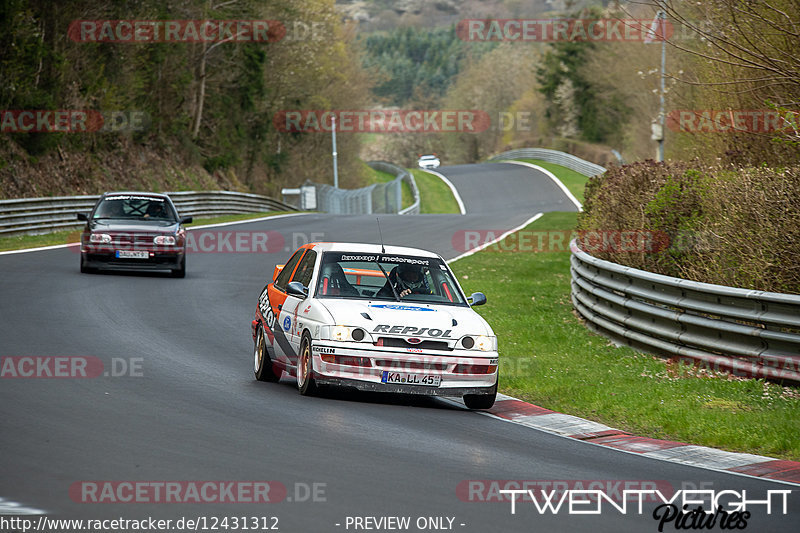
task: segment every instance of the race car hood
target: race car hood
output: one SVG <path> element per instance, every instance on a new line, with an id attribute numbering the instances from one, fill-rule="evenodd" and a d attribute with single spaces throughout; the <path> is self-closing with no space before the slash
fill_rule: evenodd
<path id="1" fill-rule="evenodd" d="M 322 302 L 331 314 L 335 324 L 360 327 L 374 335 L 429 338 L 446 338 L 457 339 L 465 335 L 495 335 L 483 318 L 468 307 L 385 301 L 357 301 L 341 299 L 326 299 Z"/>
<path id="2" fill-rule="evenodd" d="M 139 221 L 135 220 L 105 219 L 95 219 L 90 222 L 90 229 L 94 231 L 102 231 L 132 233 L 146 232 L 153 233 L 174 233 L 178 231 L 179 225 L 177 221 L 158 220 L 148 221 L 143 220 Z"/>

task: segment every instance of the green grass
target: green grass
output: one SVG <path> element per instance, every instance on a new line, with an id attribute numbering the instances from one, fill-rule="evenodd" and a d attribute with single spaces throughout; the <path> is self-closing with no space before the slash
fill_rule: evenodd
<path id="1" fill-rule="evenodd" d="M 635 434 L 800 461 L 800 390 L 750 379 L 730 378 L 723 374 L 709 374 L 625 347 L 616 347 L 603 337 L 590 332 L 575 315 L 570 298 L 569 252 L 513 253 L 502 243 L 455 262 L 452 266 L 466 292 L 482 291 L 487 294 L 488 304 L 475 309 L 493 326 L 500 346 L 500 391 L 547 408 L 597 421 Z M 575 226 L 577 213 L 547 213 L 525 230 L 569 230 Z"/>
<path id="2" fill-rule="evenodd" d="M 4 237 L 0 237 L 0 251 L 16 250 L 65 244 L 79 242 L 81 231 L 79 228 L 74 230 L 60 231 L 39 235 L 24 235 Z M 191 224 L 185 226 L 190 227 L 207 224 L 237 221 L 289 213 L 282 211 L 278 212 L 272 210 L 271 212 L 236 215 L 230 215 L 210 218 L 195 218 Z"/>
<path id="3" fill-rule="evenodd" d="M 409 169 L 415 179 L 420 195 L 420 212 L 424 214 L 459 214 L 460 212 L 458 205 L 449 187 L 439 178 L 426 172 L 416 169 Z"/>
<path id="4" fill-rule="evenodd" d="M 588 178 L 585 176 L 568 168 L 555 164 L 539 160 L 531 159 L 518 159 L 521 161 L 537 165 L 549 171 L 558 177 L 571 193 L 582 203 L 584 202 L 584 189 Z"/>
<path id="5" fill-rule="evenodd" d="M 80 237 L 80 230 L 71 230 L 67 231 L 61 231 L 40 235 L 22 235 L 16 236 L 0 237 L 0 251 L 16 250 L 65 244 L 79 241 Z"/>
<path id="6" fill-rule="evenodd" d="M 217 217 L 194 218 L 192 223 L 185 226 L 188 228 L 201 225 L 222 223 L 247 220 L 251 219 L 275 216 L 284 214 L 299 213 L 296 211 L 269 211 L 271 212 L 254 213 L 234 215 L 228 215 Z"/>

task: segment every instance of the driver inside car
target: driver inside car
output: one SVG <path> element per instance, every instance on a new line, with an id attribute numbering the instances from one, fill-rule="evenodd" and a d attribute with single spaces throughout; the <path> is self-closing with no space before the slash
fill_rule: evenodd
<path id="1" fill-rule="evenodd" d="M 428 287 L 422 267 L 415 265 L 405 263 L 401 263 L 390 272 L 387 284 L 379 291 L 378 296 L 392 297 L 393 295 L 389 282 L 393 285 L 399 297 L 401 298 L 410 294 L 433 294 Z"/>

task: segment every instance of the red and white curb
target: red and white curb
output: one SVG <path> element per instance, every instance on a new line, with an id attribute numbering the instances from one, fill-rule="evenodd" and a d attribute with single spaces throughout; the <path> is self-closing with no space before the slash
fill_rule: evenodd
<path id="1" fill-rule="evenodd" d="M 651 458 L 703 468 L 800 485 L 800 462 L 782 460 L 751 454 L 730 452 L 707 447 L 637 436 L 599 423 L 552 411 L 499 393 L 495 405 L 484 413 L 493 417 L 564 437 L 588 442 Z"/>

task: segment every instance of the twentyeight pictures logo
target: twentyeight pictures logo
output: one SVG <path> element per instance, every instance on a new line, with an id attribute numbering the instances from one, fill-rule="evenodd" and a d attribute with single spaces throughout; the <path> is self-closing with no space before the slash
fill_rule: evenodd
<path id="1" fill-rule="evenodd" d="M 453 132 L 478 133 L 487 130 L 492 123 L 488 113 L 482 110 L 376 110 L 282 110 L 274 115 L 274 125 L 278 131 L 291 133 L 308 132 L 332 132 L 335 128 L 337 132 L 380 133 L 432 133 Z"/>
<path id="2" fill-rule="evenodd" d="M 194 42 L 218 42 L 263 43 L 280 41 L 286 34 L 286 28 L 281 22 L 273 20 L 76 20 L 71 23 L 68 29 L 68 35 L 71 40 L 82 43 L 100 42 L 111 43 L 171 43 Z"/>

